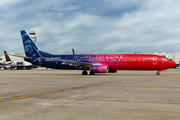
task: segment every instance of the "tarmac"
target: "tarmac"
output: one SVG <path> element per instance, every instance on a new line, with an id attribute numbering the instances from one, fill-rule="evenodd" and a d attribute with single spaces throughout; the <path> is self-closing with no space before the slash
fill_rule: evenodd
<path id="1" fill-rule="evenodd" d="M 0 120 L 71 120 L 140 120 L 180 120 L 180 70 L 167 70 L 166 72 L 162 72 L 160 76 L 155 75 L 156 71 L 118 71 L 118 73 L 99 74 L 91 75 L 81 75 L 81 71 L 48 70 L 5 70 L 0 72 Z"/>

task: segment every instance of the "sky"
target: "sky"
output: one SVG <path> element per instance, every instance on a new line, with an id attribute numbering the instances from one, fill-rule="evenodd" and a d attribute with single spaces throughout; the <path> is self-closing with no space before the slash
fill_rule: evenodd
<path id="1" fill-rule="evenodd" d="M 55 54 L 71 54 L 73 47 L 75 50 L 76 54 L 80 54 L 84 53 L 89 54 L 99 53 L 97 54 L 112 53 L 121 53 L 118 51 L 122 49 L 122 53 L 132 53 L 136 52 L 147 53 L 160 53 L 164 52 L 169 53 L 180 52 L 180 1 L 178 0 L 50 0 L 6 0 L 0 2 L 0 54 L 5 50 L 9 53 L 19 53 L 24 54 L 24 51 L 20 34 L 20 30 L 26 30 L 28 33 L 35 30 L 37 38 L 37 46 L 43 51 Z"/>

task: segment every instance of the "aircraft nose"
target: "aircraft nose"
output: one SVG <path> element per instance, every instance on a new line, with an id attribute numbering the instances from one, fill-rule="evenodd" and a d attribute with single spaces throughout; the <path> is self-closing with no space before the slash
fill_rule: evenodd
<path id="1" fill-rule="evenodd" d="M 169 61 L 170 68 L 172 68 L 176 66 L 177 64 L 173 61 Z"/>

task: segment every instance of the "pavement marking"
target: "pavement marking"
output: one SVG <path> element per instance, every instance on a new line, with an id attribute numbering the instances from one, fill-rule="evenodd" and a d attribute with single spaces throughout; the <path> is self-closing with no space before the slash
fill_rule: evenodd
<path id="1" fill-rule="evenodd" d="M 92 87 L 93 86 L 97 86 L 111 83 L 116 83 L 114 81 L 110 81 L 108 82 L 102 83 L 90 85 L 83 86 L 81 87 L 77 87 L 73 88 L 65 89 L 54 91 L 47 92 L 34 94 L 29 95 L 25 95 L 17 97 L 4 99 L 0 100 L 0 102 L 4 102 L 9 101 L 20 99 L 32 97 L 37 96 L 50 94 L 55 93 L 67 91 L 78 89 Z"/>

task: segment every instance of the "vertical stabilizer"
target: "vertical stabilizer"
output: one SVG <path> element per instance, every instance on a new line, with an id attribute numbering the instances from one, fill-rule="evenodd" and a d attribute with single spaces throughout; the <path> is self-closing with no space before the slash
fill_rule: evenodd
<path id="1" fill-rule="evenodd" d="M 25 30 L 21 30 L 21 35 L 23 43 L 25 53 L 27 57 L 31 57 L 35 56 L 35 54 L 32 47 L 33 45 L 34 49 L 37 49 L 35 50 L 39 51 L 39 49 L 34 43 L 27 33 L 26 32 Z"/>
<path id="2" fill-rule="evenodd" d="M 73 55 L 75 55 L 75 52 L 73 48 L 72 49 Z"/>
<path id="3" fill-rule="evenodd" d="M 6 57 L 6 62 L 12 61 L 6 51 L 4 51 L 5 59 Z"/>

